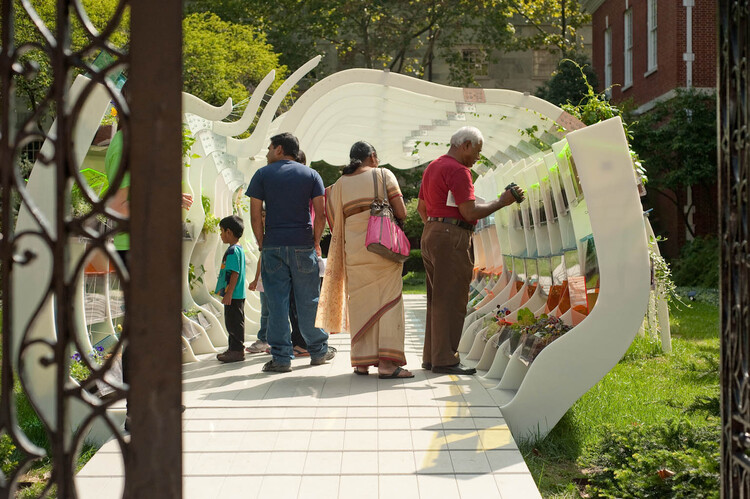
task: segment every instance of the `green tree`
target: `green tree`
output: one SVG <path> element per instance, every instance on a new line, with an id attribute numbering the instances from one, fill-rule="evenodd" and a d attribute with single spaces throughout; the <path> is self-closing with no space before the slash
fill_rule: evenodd
<path id="1" fill-rule="evenodd" d="M 316 54 L 326 52 L 328 47 L 333 47 L 339 57 L 337 70 L 341 67 L 361 67 L 390 70 L 431 80 L 434 60 L 438 55 L 445 58 L 455 69 L 470 64 L 456 47 L 457 43 L 478 45 L 490 50 L 505 47 L 512 43 L 513 28 L 510 22 L 510 13 L 504 1 L 496 0 L 382 0 L 378 2 L 367 0 L 278 0 L 272 3 L 261 0 L 195 0 L 187 8 L 193 12 L 213 12 L 225 19 L 239 20 L 257 27 L 267 34 L 269 42 L 282 54 L 282 62 L 295 68 Z M 465 72 L 458 70 L 451 72 L 457 78 L 465 78 Z"/>
<path id="2" fill-rule="evenodd" d="M 588 84 L 595 88 L 598 82 L 597 76 L 586 57 L 580 55 L 572 59 L 565 59 L 561 60 L 556 71 L 552 74 L 550 79 L 537 89 L 535 95 L 559 106 L 566 104 L 577 104 L 588 98 Z"/>
<path id="3" fill-rule="evenodd" d="M 639 121 L 630 126 L 634 136 L 633 147 L 648 165 L 649 173 L 649 190 L 666 197 L 679 208 L 679 212 L 687 214 L 690 210 L 682 210 L 688 200 L 685 194 L 685 187 L 701 184 L 712 185 L 717 181 L 717 147 L 715 130 L 716 124 L 716 95 L 708 95 L 692 89 L 690 90 L 678 90 L 676 97 L 659 103 L 649 112 L 639 117 Z M 685 219 L 685 227 L 692 233 L 690 226 Z"/>
<path id="4" fill-rule="evenodd" d="M 54 116 L 54 109 L 44 102 L 51 90 L 53 73 L 48 54 L 36 45 L 28 45 L 29 49 L 19 59 L 22 65 L 35 68 L 30 79 L 20 76 L 15 77 L 16 93 L 26 101 L 29 110 L 34 113 L 37 126 L 40 130 L 44 129 Z M 17 48 L 25 44 L 34 44 L 45 45 L 44 39 L 38 27 L 33 23 L 29 14 L 19 0 L 14 0 L 14 43 Z M 119 0 L 81 0 L 81 4 L 94 28 L 100 32 L 108 26 L 119 5 Z M 75 14 L 71 13 L 70 21 L 71 25 L 70 47 L 86 62 L 91 62 L 100 51 L 86 49 L 91 43 L 91 36 L 83 27 Z M 28 5 L 32 14 L 37 15 L 47 29 L 54 34 L 56 25 L 56 0 L 38 0 Z M 115 27 L 109 39 L 112 45 L 119 47 L 127 47 L 129 40 L 129 8 L 125 8 L 121 17 L 115 20 Z M 77 68 L 70 78 L 84 72 Z"/>
<path id="5" fill-rule="evenodd" d="M 219 16 L 209 13 L 195 13 L 185 17 L 183 21 L 183 64 L 184 90 L 214 105 L 222 105 L 230 96 L 235 103 L 243 101 L 255 87 L 271 70 L 276 69 L 277 73 L 272 89 L 277 88 L 287 73 L 286 66 L 279 66 L 279 58 L 270 45 L 266 42 L 265 35 L 252 26 L 232 23 L 222 20 Z"/>
<path id="6" fill-rule="evenodd" d="M 581 27 L 590 21 L 590 15 L 584 11 L 579 0 L 509 0 L 508 2 L 513 12 L 522 18 L 538 32 L 519 41 L 528 48 L 536 48 L 547 47 L 560 53 L 563 58 L 571 57 L 583 49 L 583 39 L 579 31 Z"/>

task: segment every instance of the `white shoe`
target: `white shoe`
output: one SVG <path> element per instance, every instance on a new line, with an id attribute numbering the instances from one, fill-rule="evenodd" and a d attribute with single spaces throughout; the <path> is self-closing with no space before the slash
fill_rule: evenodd
<path id="1" fill-rule="evenodd" d="M 266 342 L 261 341 L 257 340 L 250 345 L 251 346 L 246 347 L 245 352 L 251 354 L 260 353 L 264 353 L 271 346 Z"/>

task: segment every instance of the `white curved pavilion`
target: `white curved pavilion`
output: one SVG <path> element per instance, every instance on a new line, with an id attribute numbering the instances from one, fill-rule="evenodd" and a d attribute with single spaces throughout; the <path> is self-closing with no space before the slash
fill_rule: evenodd
<path id="1" fill-rule="evenodd" d="M 287 92 L 320 61 L 317 57 L 294 73 L 259 113 L 261 98 L 273 80 L 273 72 L 260 83 L 240 120 L 228 122 L 232 102 L 216 108 L 186 94 L 183 100 L 184 119 L 196 140 L 192 153 L 199 154 L 184 171 L 186 189 L 209 200 L 213 214 L 220 218 L 238 210 L 245 216 L 242 194 L 253 173 L 265 163 L 264 153 L 269 137 L 284 130 L 296 134 L 309 160 L 345 165 L 351 144 L 364 139 L 374 144 L 382 161 L 402 170 L 420 165 L 445 153 L 451 135 L 461 126 L 472 125 L 482 129 L 487 163 L 475 165 L 477 194 L 490 199 L 512 181 L 528 190 L 528 200 L 482 222 L 474 237 L 478 273 L 474 285 L 479 297 L 468 312 L 460 349 L 462 356 L 477 365 L 485 383 L 496 385 L 502 411 L 516 438 L 547 434 L 568 408 L 618 362 L 640 328 L 649 297 L 649 268 L 646 232 L 626 140 L 618 119 L 587 127 L 547 101 L 514 91 L 451 88 L 388 72 L 360 69 L 344 71 L 324 79 L 305 92 L 285 114 L 274 114 Z M 183 308 L 199 312 L 199 324 L 184 318 L 184 362 L 197 361 L 195 354 L 216 352 L 227 344 L 219 303 L 211 294 L 221 254 L 218 234 L 200 234 L 206 214 L 198 201 L 187 213 L 189 237 L 184 240 L 184 279 Z M 499 305 L 516 312 L 521 308 L 558 315 L 576 327 L 543 350 L 531 363 L 508 340 L 483 334 L 483 318 Z M 549 288 L 582 278 L 586 298 L 585 314 L 550 301 Z M 43 413 L 52 416 L 52 380 L 38 362 L 26 362 L 36 383 L 28 390 Z M 99 95 L 87 110 L 76 138 L 87 148 L 108 105 L 107 95 Z M 50 262 L 40 258 L 15 284 L 14 292 L 33 295 Z M 31 329 L 30 336 L 55 338 L 51 307 L 43 307 Z M 247 334 L 256 330 L 261 308 L 256 297 L 250 294 L 246 304 Z M 27 188 L 46 190 L 52 184 L 47 169 L 36 168 Z M 250 274 L 255 267 L 258 253 L 250 236 L 244 240 Z M 19 299 L 18 324 L 25 324 L 34 312 L 33 300 L 24 305 Z M 206 270 L 203 282 L 188 283 L 188 265 Z M 85 314 L 80 310 L 79 336 L 82 344 L 93 345 L 92 337 L 86 335 Z M 29 221 L 21 212 L 18 230 L 28 229 Z M 239 138 L 252 123 L 256 124 L 250 137 Z"/>

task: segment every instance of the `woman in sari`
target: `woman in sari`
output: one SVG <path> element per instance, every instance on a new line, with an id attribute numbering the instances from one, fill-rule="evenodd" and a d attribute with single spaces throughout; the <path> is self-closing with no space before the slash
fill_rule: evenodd
<path id="1" fill-rule="evenodd" d="M 401 367 L 406 364 L 404 349 L 404 313 L 402 297 L 402 265 L 367 250 L 365 243 L 371 203 L 374 199 L 377 182 L 377 197 L 382 200 L 384 179 L 388 198 L 396 218 L 403 221 L 406 216 L 406 209 L 396 178 L 389 170 L 378 168 L 379 161 L 375 150 L 368 142 L 359 141 L 351 147 L 349 165 L 344 168 L 342 177 L 326 191 L 326 213 L 332 236 L 315 325 L 329 332 L 349 332 L 351 336 L 351 361 L 355 374 L 367 375 L 369 366 L 377 366 L 380 378 L 410 378 L 415 375 Z"/>

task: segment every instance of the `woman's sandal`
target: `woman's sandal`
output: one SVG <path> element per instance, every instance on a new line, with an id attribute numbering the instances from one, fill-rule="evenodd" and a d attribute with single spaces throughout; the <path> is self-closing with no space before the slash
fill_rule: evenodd
<path id="1" fill-rule="evenodd" d="M 355 368 L 353 372 L 357 375 L 370 375 L 366 367 L 364 371 L 363 371 L 358 368 Z"/>
<path id="2" fill-rule="evenodd" d="M 295 358 L 296 357 L 305 357 L 310 356 L 310 353 L 304 348 L 300 346 L 294 346 L 293 349 Z"/>
<path id="3" fill-rule="evenodd" d="M 388 374 L 379 374 L 379 379 L 395 379 L 404 378 L 402 379 L 414 378 L 414 374 L 401 368 L 402 367 L 396 367 L 392 373 Z M 403 372 L 409 372 L 409 375 L 402 376 L 398 375 Z"/>

